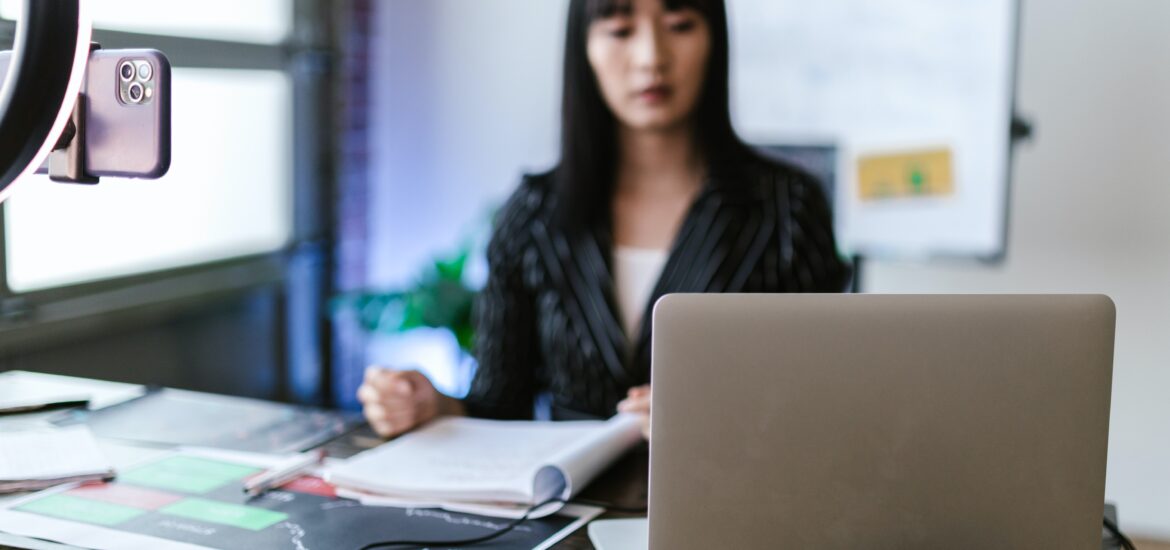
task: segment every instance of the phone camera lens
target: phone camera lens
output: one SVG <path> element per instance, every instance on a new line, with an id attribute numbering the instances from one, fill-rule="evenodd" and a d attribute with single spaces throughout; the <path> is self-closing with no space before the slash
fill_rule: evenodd
<path id="1" fill-rule="evenodd" d="M 138 75 L 139 79 L 145 81 L 150 79 L 152 75 L 152 68 L 149 62 L 143 62 L 138 65 Z"/>
<path id="2" fill-rule="evenodd" d="M 130 61 L 125 61 L 120 65 L 119 70 L 120 76 L 122 80 L 127 81 L 131 80 L 134 76 L 136 71 L 134 66 Z"/>
<path id="3" fill-rule="evenodd" d="M 130 100 L 136 103 L 141 102 L 143 98 L 144 94 L 144 89 L 142 85 L 137 82 L 133 82 L 129 87 L 127 91 Z"/>

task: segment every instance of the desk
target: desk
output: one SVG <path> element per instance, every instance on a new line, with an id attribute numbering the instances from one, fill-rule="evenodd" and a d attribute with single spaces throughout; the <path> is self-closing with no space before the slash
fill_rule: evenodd
<path id="1" fill-rule="evenodd" d="M 598 478 L 591 486 L 587 487 L 581 497 L 610 503 L 620 507 L 637 508 L 645 506 L 647 490 L 648 448 L 643 444 L 631 452 Z M 368 427 L 363 425 L 324 442 L 320 447 L 325 449 L 330 456 L 344 458 L 383 443 Z M 159 448 L 129 447 L 114 440 L 102 440 L 98 438 L 112 461 L 120 467 L 138 462 L 162 452 Z M 12 548 L 42 550 L 76 550 L 76 547 L 46 542 L 0 533 L 0 549 Z M 42 425 L 48 422 L 49 418 L 63 413 L 56 411 L 29 415 L 0 417 L 0 424 Z M 593 549 L 585 529 L 580 529 L 553 547 L 559 549 Z M 155 416 L 166 416 L 168 411 L 159 409 L 171 407 L 166 400 L 156 400 L 147 405 L 141 401 L 125 405 L 145 407 Z M 629 514 L 609 513 L 602 517 L 636 517 Z M 94 418 L 95 427 L 102 424 L 101 420 Z M 126 416 L 128 411 L 121 411 L 115 416 Z M 216 396 L 206 395 L 211 400 L 223 399 Z M 185 396 L 198 397 L 198 394 L 188 392 Z M 238 426 L 224 428 L 236 430 Z"/>
<path id="2" fill-rule="evenodd" d="M 585 489 L 580 498 L 606 502 L 622 508 L 640 508 L 646 504 L 648 493 L 648 445 L 640 445 L 622 458 Z M 367 427 L 362 426 L 327 442 L 323 446 L 331 456 L 348 457 L 378 444 L 382 441 Z M 12 536 L 0 533 L 0 549 L 13 548 L 43 550 L 65 550 L 71 547 Z M 580 529 L 553 547 L 558 550 L 593 550 L 585 529 Z M 1139 550 L 1170 550 L 1170 544 L 1136 540 Z M 610 512 L 601 517 L 608 518 L 638 517 L 638 514 Z"/>

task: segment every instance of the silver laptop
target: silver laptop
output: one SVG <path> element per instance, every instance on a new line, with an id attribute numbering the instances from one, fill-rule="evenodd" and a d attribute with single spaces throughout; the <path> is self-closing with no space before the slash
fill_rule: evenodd
<path id="1" fill-rule="evenodd" d="M 651 550 L 750 548 L 885 549 L 1100 549 L 1116 309 L 1108 297 L 1096 295 L 669 295 L 657 303 L 653 319 L 653 397 L 649 519 Z"/>

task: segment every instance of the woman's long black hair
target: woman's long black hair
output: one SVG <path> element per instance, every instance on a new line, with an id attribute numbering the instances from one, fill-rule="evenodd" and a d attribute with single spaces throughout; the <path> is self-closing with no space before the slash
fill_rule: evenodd
<path id="1" fill-rule="evenodd" d="M 617 140 L 617 120 L 603 100 L 596 78 L 587 58 L 586 47 L 589 26 L 595 20 L 628 8 L 631 0 L 570 0 L 564 56 L 561 139 L 561 160 L 556 172 L 559 217 L 567 226 L 576 227 L 601 219 L 608 219 L 614 189 L 618 159 Z M 732 169 L 755 156 L 736 134 L 732 125 L 729 107 L 729 44 L 726 8 L 723 0 L 664 0 L 667 9 L 693 8 L 704 17 L 710 30 L 711 47 L 701 92 L 695 107 L 695 134 L 709 169 L 713 173 L 725 168 Z"/>

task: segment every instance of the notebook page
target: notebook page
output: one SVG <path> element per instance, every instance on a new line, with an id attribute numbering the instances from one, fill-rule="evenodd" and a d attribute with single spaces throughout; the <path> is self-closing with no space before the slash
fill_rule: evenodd
<path id="1" fill-rule="evenodd" d="M 110 463 L 99 447 L 89 429 L 83 426 L 21 431 L 0 431 L 0 481 L 47 480 L 108 473 L 112 470 Z"/>
<path id="2" fill-rule="evenodd" d="M 583 488 L 606 468 L 612 464 L 631 448 L 642 441 L 641 420 L 637 415 L 619 414 L 605 422 L 600 428 L 578 442 L 573 446 L 564 448 L 560 454 L 553 459 L 552 464 L 560 470 L 565 477 L 567 496 L 573 496 Z"/>
<path id="3" fill-rule="evenodd" d="M 507 422 L 458 417 L 438 419 L 419 430 L 351 458 L 345 463 L 328 471 L 327 479 L 335 484 L 378 493 L 436 499 L 496 501 L 532 503 L 533 487 L 539 469 L 548 465 L 566 449 L 591 438 L 606 425 L 599 421 L 569 422 Z"/>

